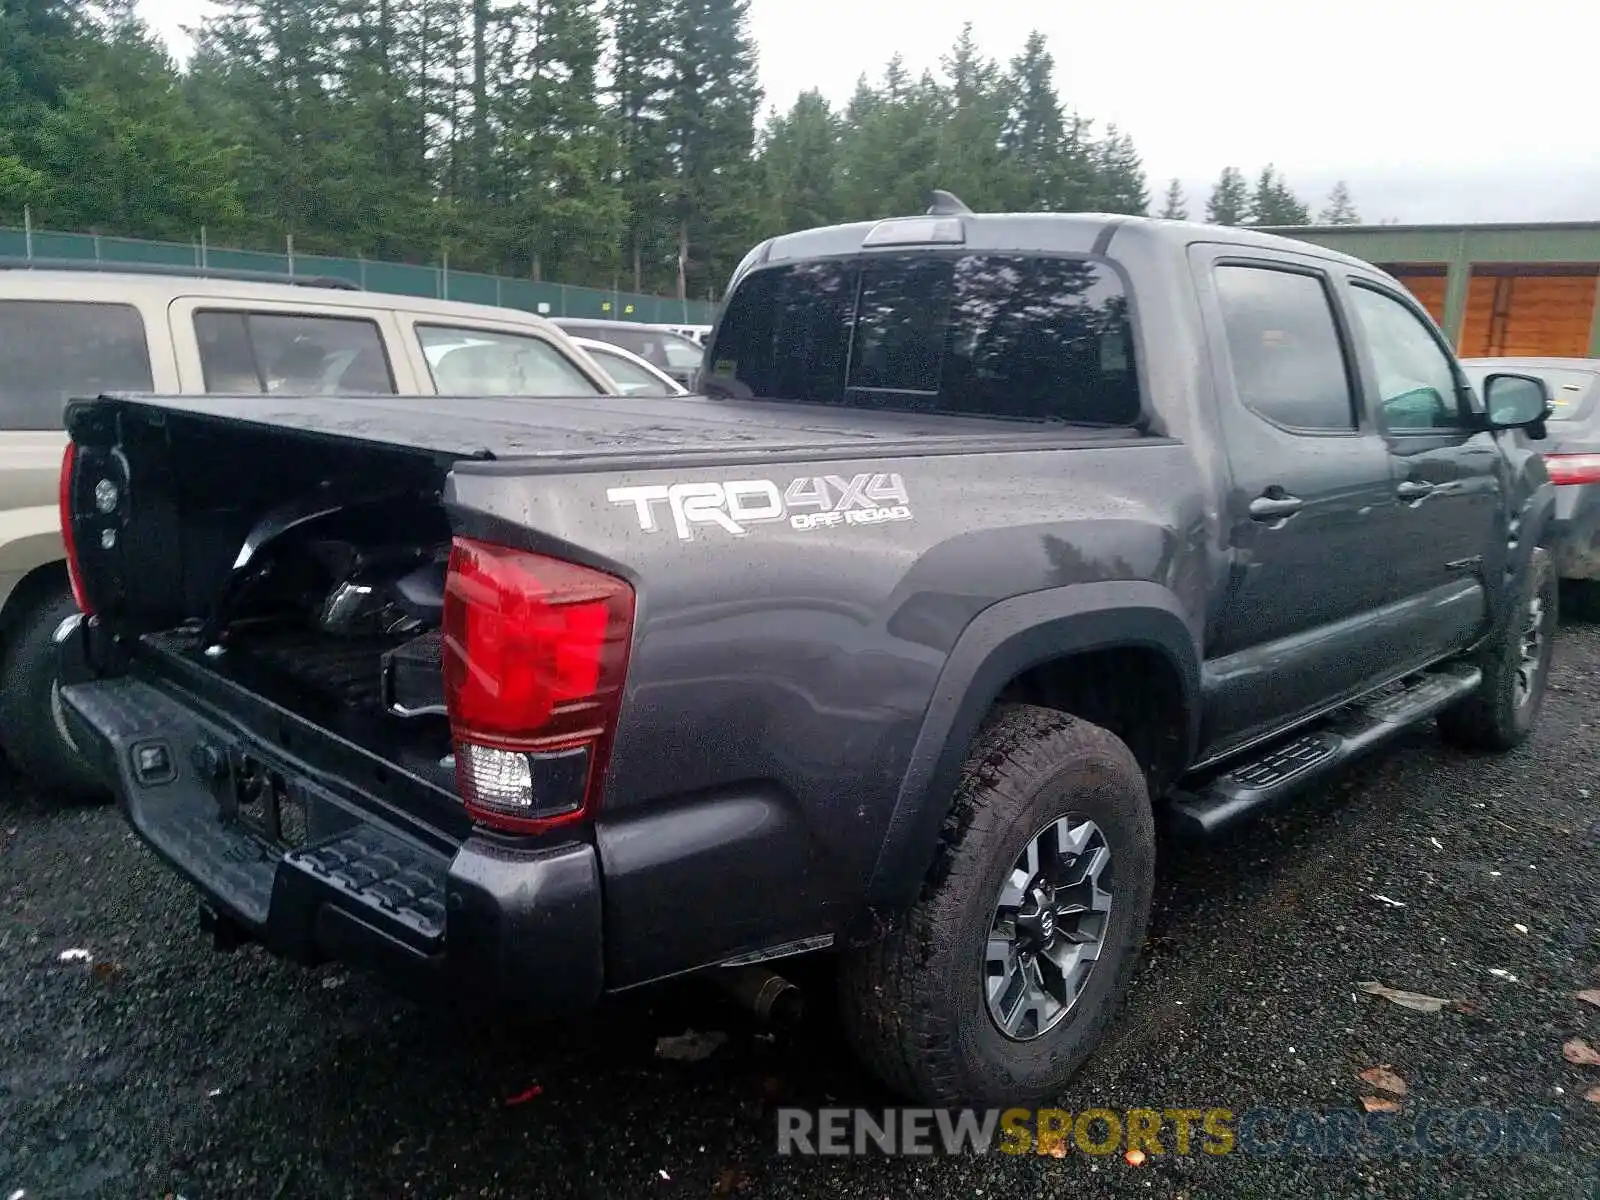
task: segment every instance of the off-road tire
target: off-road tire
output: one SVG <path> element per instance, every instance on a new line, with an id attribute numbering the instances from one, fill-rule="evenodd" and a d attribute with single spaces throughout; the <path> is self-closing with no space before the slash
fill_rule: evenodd
<path id="1" fill-rule="evenodd" d="M 1474 660 L 1484 677 L 1477 691 L 1441 713 L 1438 718 L 1439 731 L 1446 742 L 1465 749 L 1500 753 L 1513 749 L 1527 738 L 1536 723 L 1547 687 L 1554 636 L 1559 618 L 1558 583 L 1549 551 L 1536 547 L 1521 580 L 1515 602 L 1496 633 L 1477 653 Z M 1537 672 L 1526 703 L 1518 703 L 1518 680 L 1530 610 L 1535 598 L 1543 604 Z"/>
<path id="2" fill-rule="evenodd" d="M 82 801 L 105 797 L 105 788 L 61 728 L 56 710 L 57 657 L 52 635 L 64 619 L 78 610 L 69 591 L 63 585 L 38 593 L 9 626 L 0 663 L 0 742 L 13 765 L 48 799 Z"/>
<path id="3" fill-rule="evenodd" d="M 841 1011 L 848 1037 L 864 1062 L 890 1088 L 908 1098 L 934 1104 L 999 1105 L 1035 1101 L 1058 1093 L 1094 1049 L 1124 994 L 1144 940 L 1152 894 L 1155 854 L 1154 820 L 1144 773 L 1125 744 L 1104 729 L 1054 710 L 1009 704 L 996 709 L 976 738 L 943 829 L 938 853 L 916 904 L 887 938 L 844 956 L 840 966 Z M 1111 907 L 1101 954 L 1075 1004 L 1054 1027 L 1030 1041 L 1009 1041 L 991 1018 L 983 982 L 984 950 L 1002 880 L 1038 829 L 1067 813 L 1082 814 L 1100 826 L 1110 852 Z"/>

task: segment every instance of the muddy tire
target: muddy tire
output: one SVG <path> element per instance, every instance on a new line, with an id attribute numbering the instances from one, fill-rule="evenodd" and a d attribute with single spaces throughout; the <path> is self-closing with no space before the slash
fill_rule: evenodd
<path id="1" fill-rule="evenodd" d="M 839 976 L 844 1024 L 857 1053 L 887 1085 L 907 1098 L 933 1104 L 1000 1105 L 1035 1101 L 1058 1093 L 1096 1046 L 1124 993 L 1143 942 L 1151 900 L 1155 854 L 1153 816 L 1144 774 L 1124 743 L 1102 728 L 1049 709 L 1005 705 L 992 714 L 973 745 L 933 865 L 918 901 L 890 937 L 843 957 Z"/>
<path id="2" fill-rule="evenodd" d="M 8 629 L 0 665 L 0 743 L 14 766 L 48 799 L 80 801 L 105 797 L 105 789 L 78 751 L 63 726 L 59 709 L 57 659 L 52 635 L 64 619 L 78 611 L 64 583 L 36 593 Z"/>
<path id="3" fill-rule="evenodd" d="M 1440 714 L 1437 724 L 1445 741 L 1465 749 L 1505 753 L 1525 741 L 1536 723 L 1546 690 L 1558 615 L 1558 584 L 1549 552 L 1536 548 L 1524 574 L 1516 601 L 1501 628 L 1475 657 L 1484 679 L 1476 692 Z"/>

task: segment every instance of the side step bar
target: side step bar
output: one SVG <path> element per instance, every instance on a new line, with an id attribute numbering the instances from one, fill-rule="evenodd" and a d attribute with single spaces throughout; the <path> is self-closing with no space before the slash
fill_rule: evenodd
<path id="1" fill-rule="evenodd" d="M 1309 731 L 1272 744 L 1245 761 L 1230 766 L 1196 791 L 1174 793 L 1169 816 L 1177 832 L 1206 837 L 1273 803 L 1470 694 L 1481 682 L 1481 672 L 1475 666 L 1456 664 L 1415 677 L 1402 688 L 1351 704 L 1326 717 Z"/>

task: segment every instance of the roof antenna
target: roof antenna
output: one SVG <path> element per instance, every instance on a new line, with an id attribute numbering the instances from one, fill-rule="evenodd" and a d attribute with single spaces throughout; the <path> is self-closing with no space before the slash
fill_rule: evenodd
<path id="1" fill-rule="evenodd" d="M 972 215 L 972 210 L 951 192 L 940 189 L 932 189 L 930 206 L 927 211 L 928 215 L 942 216 L 961 215 Z"/>

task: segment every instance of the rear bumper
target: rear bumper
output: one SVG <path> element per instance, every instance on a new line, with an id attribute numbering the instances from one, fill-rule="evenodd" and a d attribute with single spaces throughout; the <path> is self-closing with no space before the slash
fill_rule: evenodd
<path id="1" fill-rule="evenodd" d="M 593 847 L 583 843 L 533 851 L 474 832 L 460 843 L 386 811 L 380 798 L 360 794 L 338 779 L 314 778 L 295 758 L 214 720 L 158 686 L 133 677 L 68 685 L 62 693 L 70 729 L 109 786 L 137 835 L 198 888 L 210 909 L 278 955 L 306 964 L 337 960 L 371 970 L 396 989 L 428 999 L 491 998 L 526 1011 L 549 1015 L 589 1007 L 603 988 L 602 910 L 598 860 Z M 256 832 L 232 810 L 238 755 L 269 775 L 297 826 L 292 849 Z"/>

